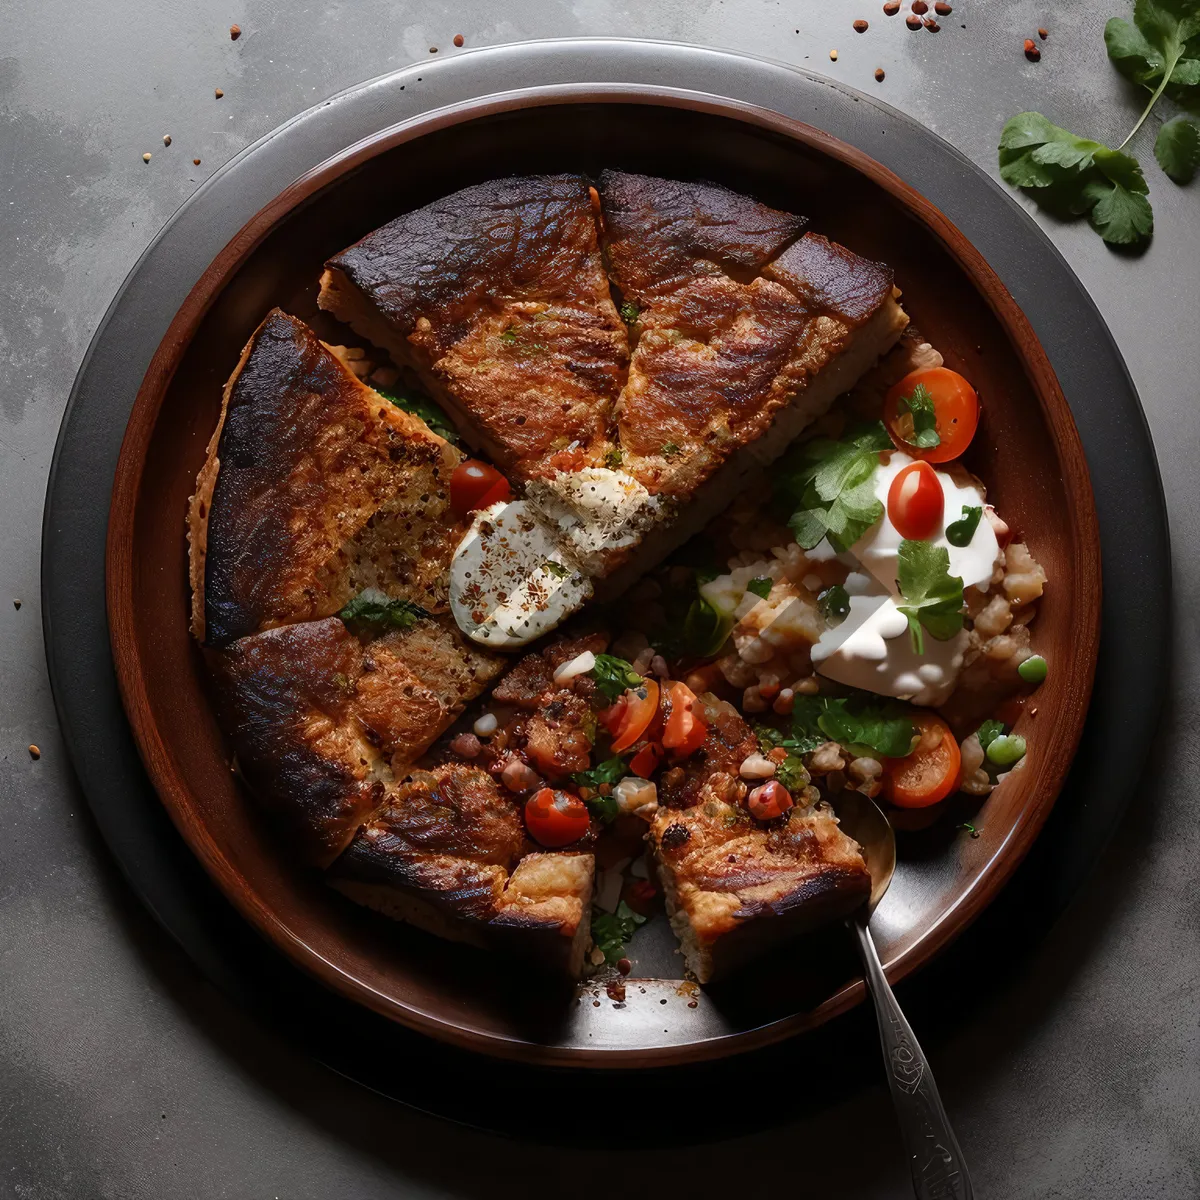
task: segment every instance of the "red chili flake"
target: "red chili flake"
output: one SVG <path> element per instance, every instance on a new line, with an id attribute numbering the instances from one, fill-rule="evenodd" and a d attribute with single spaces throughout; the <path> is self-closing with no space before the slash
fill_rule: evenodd
<path id="1" fill-rule="evenodd" d="M 1026 38 L 1024 44 L 1024 52 L 1027 59 L 1032 62 L 1036 62 L 1040 60 L 1040 51 L 1032 39 Z"/>
<path id="2" fill-rule="evenodd" d="M 911 14 L 906 17 L 906 25 L 911 30 L 919 30 L 922 26 L 921 17 Z"/>
<path id="3" fill-rule="evenodd" d="M 875 68 L 874 77 L 877 82 L 882 82 L 886 76 L 883 68 Z"/>
<path id="4" fill-rule="evenodd" d="M 1038 34 L 1040 39 L 1045 40 L 1048 38 L 1048 29 L 1039 26 L 1038 30 Z"/>
<path id="5" fill-rule="evenodd" d="M 951 14 L 953 10 L 951 5 L 944 0 L 936 0 L 934 7 L 936 13 L 941 16 L 946 16 Z"/>
<path id="6" fill-rule="evenodd" d="M 912 0 L 911 8 L 913 13 L 920 15 L 924 15 L 928 9 L 928 5 L 926 0 Z"/>
<path id="7" fill-rule="evenodd" d="M 853 23 L 854 30 L 860 34 L 866 32 L 869 27 L 868 22 L 864 19 L 856 19 Z"/>
<path id="8" fill-rule="evenodd" d="M 940 25 L 933 17 L 925 17 L 923 24 L 926 29 L 931 32 L 936 32 L 940 30 Z"/>
<path id="9" fill-rule="evenodd" d="M 242 32 L 241 28 L 237 23 L 230 26 L 230 39 L 235 41 L 240 37 Z"/>
<path id="10" fill-rule="evenodd" d="M 453 39 L 453 43 L 455 47 L 462 47 L 465 43 L 464 37 L 461 33 L 455 35 Z"/>
<path id="11" fill-rule="evenodd" d="M 883 6 L 883 10 L 886 15 L 893 16 L 899 12 L 901 5 L 900 0 L 886 0 Z"/>

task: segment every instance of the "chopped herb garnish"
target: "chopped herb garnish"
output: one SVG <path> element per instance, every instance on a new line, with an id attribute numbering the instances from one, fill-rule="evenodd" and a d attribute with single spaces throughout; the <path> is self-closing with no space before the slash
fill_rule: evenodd
<path id="1" fill-rule="evenodd" d="M 394 599 L 378 589 L 370 588 L 362 591 L 346 604 L 337 615 L 353 633 L 377 636 L 390 630 L 410 628 L 420 620 L 432 616 L 429 612 L 412 602 L 402 599 Z"/>
<path id="2" fill-rule="evenodd" d="M 571 573 L 570 569 L 562 564 L 550 559 L 546 559 L 541 564 L 541 568 L 548 573 L 557 578 L 567 578 Z"/>
<path id="3" fill-rule="evenodd" d="M 668 441 L 663 444 L 660 449 L 661 455 L 665 457 L 670 458 L 678 455 L 682 452 L 680 447 L 672 441 Z"/>
<path id="4" fill-rule="evenodd" d="M 457 433 L 444 410 L 429 398 L 418 394 L 402 394 L 380 386 L 375 386 L 374 390 L 391 403 L 405 411 L 422 419 L 433 433 L 452 443 L 457 443 Z"/>
<path id="5" fill-rule="evenodd" d="M 621 304 L 619 311 L 621 317 L 626 324 L 631 325 L 637 321 L 640 314 L 640 309 L 638 305 L 631 301 L 626 301 Z"/>
<path id="6" fill-rule="evenodd" d="M 883 506 L 875 495 L 872 477 L 879 464 L 879 452 L 892 448 L 892 442 L 881 421 L 858 428 L 843 440 L 816 438 L 802 444 L 785 458 L 776 474 L 776 491 L 794 507 L 788 522 L 800 547 L 811 550 L 825 537 L 838 553 L 848 550 L 883 514 Z"/>
<path id="7" fill-rule="evenodd" d="M 793 747 L 800 753 L 810 753 L 828 740 L 855 749 L 862 749 L 883 757 L 906 757 L 911 751 L 917 734 L 907 709 L 901 704 L 861 695 L 842 698 L 815 696 L 796 696 L 793 706 L 791 738 L 782 744 L 786 747 Z"/>
<path id="8" fill-rule="evenodd" d="M 924 629 L 937 640 L 944 641 L 954 637 L 963 627 L 963 586 L 961 577 L 949 575 L 949 551 L 928 542 L 906 539 L 901 542 L 898 552 L 898 580 L 902 602 L 896 607 L 908 620 L 913 650 L 918 655 L 924 654 Z"/>
<path id="9" fill-rule="evenodd" d="M 625 954 L 626 946 L 639 926 L 645 923 L 646 918 L 632 909 L 622 899 L 613 914 L 595 910 L 592 918 L 591 931 L 594 946 L 602 951 L 607 962 L 615 965 Z"/>
<path id="10" fill-rule="evenodd" d="M 603 785 L 612 785 L 628 774 L 628 760 L 620 756 L 615 756 L 589 769 L 572 774 L 570 778 L 579 786 L 597 789 Z"/>
<path id="11" fill-rule="evenodd" d="M 588 674 L 594 679 L 601 692 L 610 700 L 615 701 L 629 688 L 641 686 L 644 678 L 637 673 L 629 662 L 616 656 L 605 654 L 597 654 L 595 664 Z"/>
<path id="12" fill-rule="evenodd" d="M 517 339 L 517 333 L 515 328 L 510 327 L 501 332 L 499 336 L 501 341 L 511 345 L 516 343 Z"/>
<path id="13" fill-rule="evenodd" d="M 819 593 L 817 600 L 818 604 L 818 610 L 829 625 L 837 625 L 848 616 L 850 609 L 850 597 L 844 586 L 839 584 L 835 584 Z"/>
<path id="14" fill-rule="evenodd" d="M 754 594 L 762 599 L 767 599 L 770 595 L 774 581 L 768 576 L 761 576 L 751 579 L 747 585 L 746 590 Z"/>
<path id="15" fill-rule="evenodd" d="M 951 545 L 961 549 L 968 546 L 973 538 L 982 516 L 983 509 L 979 506 L 963 506 L 961 517 L 946 527 L 946 536 Z"/>
<path id="16" fill-rule="evenodd" d="M 1004 734 L 1006 728 L 1003 722 L 994 719 L 984 720 L 976 733 L 981 746 L 985 753 L 993 741 Z"/>
<path id="17" fill-rule="evenodd" d="M 614 470 L 620 467 L 623 461 L 623 454 L 620 448 L 614 447 L 607 451 L 604 457 L 604 465 L 610 469 Z"/>
<path id="18" fill-rule="evenodd" d="M 586 801 L 589 809 L 595 817 L 605 824 L 611 824 L 620 814 L 620 809 L 615 797 L 611 794 L 604 795 L 598 793 Z"/>
<path id="19" fill-rule="evenodd" d="M 799 792 L 810 783 L 811 778 L 798 754 L 791 750 L 784 734 L 770 726 L 758 725 L 753 729 L 758 738 L 761 752 L 769 758 L 771 750 L 781 747 L 790 750 L 787 758 L 776 764 L 774 778 L 790 791 Z"/>
<path id="20" fill-rule="evenodd" d="M 961 829 L 968 832 L 972 838 L 977 838 L 980 836 L 979 832 L 973 824 L 969 822 L 963 822 L 956 826 L 956 829 Z"/>
<path id="21" fill-rule="evenodd" d="M 924 384 L 918 384 L 910 395 L 899 397 L 899 406 L 910 414 L 912 419 L 913 436 L 902 439 L 909 445 L 922 449 L 931 449 L 941 445 L 941 439 L 936 426 L 936 413 L 932 396 Z"/>

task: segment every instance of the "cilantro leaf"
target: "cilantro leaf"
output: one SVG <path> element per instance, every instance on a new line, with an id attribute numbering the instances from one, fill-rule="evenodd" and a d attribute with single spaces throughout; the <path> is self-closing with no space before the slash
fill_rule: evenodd
<path id="1" fill-rule="evenodd" d="M 762 599 L 767 599 L 770 595 L 774 581 L 768 576 L 758 576 L 749 581 L 746 590 L 752 593 Z"/>
<path id="2" fill-rule="evenodd" d="M 894 701 L 882 701 L 865 693 L 843 698 L 820 696 L 797 696 L 793 709 L 793 728 L 791 738 L 784 742 L 785 747 L 792 746 L 800 753 L 809 753 L 828 741 L 834 741 L 847 747 L 860 748 L 882 757 L 904 757 L 910 753 L 916 733 L 906 707 Z"/>
<path id="3" fill-rule="evenodd" d="M 900 397 L 898 403 L 901 408 L 912 415 L 913 438 L 902 438 L 907 444 L 923 449 L 930 449 L 941 445 L 941 439 L 936 426 L 936 414 L 932 396 L 924 384 L 918 384 L 910 395 Z"/>
<path id="4" fill-rule="evenodd" d="M 626 757 L 614 756 L 589 769 L 571 774 L 570 778 L 581 787 L 598 788 L 603 785 L 616 783 L 628 773 Z"/>
<path id="5" fill-rule="evenodd" d="M 1200 164 L 1200 128 L 1193 122 L 1181 117 L 1177 117 L 1162 125 L 1157 136 L 1154 149 L 1155 156 L 1161 168 L 1176 183 L 1184 185 L 1193 179 Z"/>
<path id="6" fill-rule="evenodd" d="M 1105 27 L 1104 36 L 1107 52 L 1117 69 L 1136 83 L 1153 89 L 1170 85 L 1189 87 L 1200 83 L 1200 45 L 1195 44 L 1200 36 L 1200 8 L 1187 0 L 1137 0 L 1134 9 L 1134 25 L 1120 18 L 1110 18 Z"/>
<path id="7" fill-rule="evenodd" d="M 964 548 L 970 544 L 981 519 L 983 510 L 981 506 L 963 506 L 961 518 L 946 526 L 946 537 L 950 544 L 958 548 Z"/>
<path id="8" fill-rule="evenodd" d="M 844 439 L 815 438 L 803 443 L 782 460 L 776 479 L 776 491 L 793 505 L 794 511 L 787 522 L 801 548 L 812 549 L 825 537 L 838 552 L 848 550 L 883 514 L 883 506 L 875 496 L 872 478 L 879 464 L 878 454 L 893 447 L 883 423 L 877 421 L 854 430 Z"/>
<path id="9" fill-rule="evenodd" d="M 1081 195 L 1085 201 L 1091 202 L 1089 220 L 1107 243 L 1120 245 L 1133 245 L 1143 241 L 1153 233 L 1153 212 L 1146 195 L 1149 190 L 1137 160 L 1127 154 L 1102 147 L 1092 156 L 1099 173 L 1086 180 Z"/>
<path id="10" fill-rule="evenodd" d="M 368 588 L 359 593 L 336 614 L 353 633 L 378 636 L 390 630 L 410 628 L 420 620 L 432 616 L 429 612 L 408 600 L 392 598 L 378 589 Z"/>
<path id="11" fill-rule="evenodd" d="M 941 641 L 949 640 L 963 628 L 963 585 L 961 577 L 949 575 L 949 555 L 947 549 L 927 542 L 906 539 L 901 542 L 898 552 L 898 582 L 903 602 L 896 607 L 908 619 L 913 649 L 916 654 L 924 654 L 923 629 L 927 629 L 934 638 Z"/>
<path id="12" fill-rule="evenodd" d="M 433 433 L 452 443 L 457 443 L 458 435 L 452 423 L 442 408 L 429 398 L 419 394 L 399 393 L 381 386 L 374 386 L 374 390 L 391 403 L 405 411 L 422 419 Z"/>
<path id="13" fill-rule="evenodd" d="M 616 656 L 605 654 L 597 654 L 595 664 L 588 673 L 595 681 L 602 694 L 614 702 L 629 688 L 640 686 L 644 678 L 637 673 L 629 662 Z"/>
<path id="14" fill-rule="evenodd" d="M 985 753 L 993 741 L 1004 734 L 1006 727 L 1002 721 L 990 719 L 983 722 L 977 731 L 977 735 L 981 746 Z"/>
<path id="15" fill-rule="evenodd" d="M 594 910 L 591 925 L 593 945 L 602 951 L 607 962 L 614 964 L 624 957 L 626 946 L 638 927 L 645 923 L 646 918 L 632 909 L 622 899 L 613 914 Z"/>

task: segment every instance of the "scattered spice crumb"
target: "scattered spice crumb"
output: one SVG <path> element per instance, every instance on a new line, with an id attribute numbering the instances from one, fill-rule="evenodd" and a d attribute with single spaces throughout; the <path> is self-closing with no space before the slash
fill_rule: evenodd
<path id="1" fill-rule="evenodd" d="M 935 12 L 941 16 L 946 16 L 951 14 L 953 10 L 952 6 L 944 0 L 936 0 L 934 7 Z"/>
<path id="2" fill-rule="evenodd" d="M 214 94 L 216 99 L 222 98 L 224 94 L 223 90 L 220 88 L 216 88 Z"/>
<path id="3" fill-rule="evenodd" d="M 882 82 L 885 78 L 885 73 L 883 68 L 880 67 L 875 69 L 874 76 L 877 82 Z"/>
<path id="4" fill-rule="evenodd" d="M 900 0 L 887 0 L 883 5 L 883 10 L 886 15 L 893 16 L 899 12 L 901 5 Z"/>
<path id="5" fill-rule="evenodd" d="M 606 985 L 606 992 L 610 999 L 617 1003 L 623 1003 L 626 997 L 626 986 L 623 980 L 611 980 Z"/>
<path id="6" fill-rule="evenodd" d="M 22 601 L 19 599 L 14 599 L 13 601 L 14 607 L 18 611 L 22 605 Z"/>
<path id="7" fill-rule="evenodd" d="M 912 0 L 911 8 L 912 12 L 918 15 L 924 15 L 928 9 L 928 5 L 926 0 Z"/>
<path id="8" fill-rule="evenodd" d="M 168 134 L 163 136 L 163 142 L 164 146 L 170 146 L 172 142 L 172 137 Z"/>
<path id="9" fill-rule="evenodd" d="M 152 156 L 150 152 L 145 152 L 142 157 L 144 163 L 150 163 Z"/>
<path id="10" fill-rule="evenodd" d="M 30 757 L 35 761 L 40 759 L 41 755 L 40 748 L 35 744 L 30 744 L 28 750 Z"/>
<path id="11" fill-rule="evenodd" d="M 1040 39 L 1045 40 L 1048 38 L 1048 30 L 1040 26 L 1037 31 Z"/>
<path id="12" fill-rule="evenodd" d="M 601 1007 L 601 1002 L 597 999 L 593 999 L 593 1007 Z"/>
<path id="13" fill-rule="evenodd" d="M 1036 716 L 1039 709 L 1035 706 L 1030 709 L 1029 712 L 1031 717 Z"/>
<path id="14" fill-rule="evenodd" d="M 231 39 L 235 41 L 241 36 L 242 31 L 240 26 L 236 23 L 231 26 L 229 31 Z"/>
<path id="15" fill-rule="evenodd" d="M 856 19 L 853 23 L 853 27 L 856 32 L 861 34 L 867 31 L 869 27 L 868 22 L 864 19 Z"/>
<path id="16" fill-rule="evenodd" d="M 194 158 L 193 160 L 193 164 L 197 166 L 201 164 L 201 159 L 199 158 Z"/>
<path id="17" fill-rule="evenodd" d="M 438 53 L 438 47 L 432 45 L 429 49 L 429 54 L 434 54 Z"/>
<path id="18" fill-rule="evenodd" d="M 462 47 L 465 43 L 464 37 L 461 33 L 455 35 L 453 39 L 453 43 L 455 47 Z"/>
<path id="19" fill-rule="evenodd" d="M 920 17 L 910 13 L 906 18 L 906 25 L 911 30 L 919 30 L 922 26 L 922 22 Z"/>
<path id="20" fill-rule="evenodd" d="M 838 52 L 835 48 L 829 51 L 829 56 L 830 60 L 836 62 L 838 59 Z"/>
<path id="21" fill-rule="evenodd" d="M 1024 52 L 1027 59 L 1032 62 L 1036 62 L 1040 60 L 1040 51 L 1032 39 L 1026 38 L 1024 44 Z"/>
<path id="22" fill-rule="evenodd" d="M 936 32 L 940 30 L 940 25 L 933 17 L 925 17 L 923 24 L 926 29 L 931 32 Z"/>

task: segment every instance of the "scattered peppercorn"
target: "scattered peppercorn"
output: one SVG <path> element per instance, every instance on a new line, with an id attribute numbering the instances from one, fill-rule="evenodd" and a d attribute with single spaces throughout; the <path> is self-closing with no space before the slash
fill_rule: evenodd
<path id="1" fill-rule="evenodd" d="M 170 146 L 172 142 L 172 137 L 168 134 L 163 136 L 163 142 L 164 146 Z"/>
<path id="2" fill-rule="evenodd" d="M 886 15 L 893 16 L 899 12 L 901 5 L 900 0 L 886 0 L 883 6 L 883 10 Z"/>
<path id="3" fill-rule="evenodd" d="M 1040 60 L 1040 52 L 1033 40 L 1026 38 L 1024 44 L 1024 52 L 1027 59 L 1032 62 L 1036 62 Z"/>
<path id="4" fill-rule="evenodd" d="M 830 60 L 836 62 L 838 59 L 838 52 L 835 48 L 829 51 L 829 56 Z"/>
<path id="5" fill-rule="evenodd" d="M 235 41 L 240 37 L 242 32 L 241 28 L 237 23 L 230 26 L 230 39 Z"/>
<path id="6" fill-rule="evenodd" d="M 934 7 L 936 13 L 941 16 L 946 16 L 951 14 L 953 10 L 951 5 L 944 0 L 936 0 Z"/>
<path id="7" fill-rule="evenodd" d="M 201 164 L 201 159 L 199 158 L 194 158 L 193 160 L 193 164 L 197 166 Z"/>
<path id="8" fill-rule="evenodd" d="M 911 8 L 912 12 L 918 15 L 924 15 L 928 9 L 928 5 L 926 0 L 912 0 Z"/>
<path id="9" fill-rule="evenodd" d="M 461 47 L 465 44 L 465 40 L 463 34 L 456 34 L 453 39 L 453 44 L 457 47 Z"/>
<path id="10" fill-rule="evenodd" d="M 1040 39 L 1045 40 L 1048 38 L 1048 30 L 1039 26 L 1038 30 L 1038 34 Z"/>
<path id="11" fill-rule="evenodd" d="M 922 26 L 921 17 L 911 14 L 906 17 L 906 25 L 911 30 L 919 30 Z"/>
<path id="12" fill-rule="evenodd" d="M 431 46 L 429 49 L 429 53 L 434 54 L 438 53 L 438 48 L 435 46 Z"/>
<path id="13" fill-rule="evenodd" d="M 933 17 L 925 17 L 923 24 L 926 29 L 931 32 L 936 32 L 940 30 L 940 25 Z"/>
<path id="14" fill-rule="evenodd" d="M 875 68 L 874 77 L 877 82 L 882 82 L 886 76 L 883 68 Z"/>
<path id="15" fill-rule="evenodd" d="M 853 27 L 855 31 L 861 34 L 867 31 L 869 27 L 868 22 L 864 19 L 858 19 L 853 22 Z"/>
<path id="16" fill-rule="evenodd" d="M 222 98 L 224 94 L 223 90 L 220 88 L 216 88 L 214 94 L 216 99 Z"/>
<path id="17" fill-rule="evenodd" d="M 29 756 L 35 761 L 40 759 L 41 755 L 40 747 L 32 743 L 28 748 Z"/>
<path id="18" fill-rule="evenodd" d="M 151 153 L 147 152 L 142 155 L 143 162 L 148 163 L 150 162 L 152 157 Z"/>

